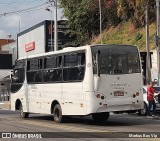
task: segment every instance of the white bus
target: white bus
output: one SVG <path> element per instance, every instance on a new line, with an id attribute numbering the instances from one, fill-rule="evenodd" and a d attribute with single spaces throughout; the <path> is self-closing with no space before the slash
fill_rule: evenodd
<path id="1" fill-rule="evenodd" d="M 92 115 L 93 119 L 97 121 L 103 121 L 107 120 L 109 116 L 109 112 L 120 111 L 129 111 L 143 109 L 142 78 L 140 56 L 136 46 L 126 45 L 118 45 L 113 44 L 109 45 L 95 45 L 79 47 L 73 47 L 65 48 L 62 50 L 46 53 L 29 56 L 26 58 L 20 58 L 15 65 L 14 72 L 12 79 L 11 90 L 11 110 L 20 110 L 20 117 L 27 118 L 30 112 L 31 113 L 53 114 L 53 118 L 55 122 L 60 123 L 67 116 L 77 115 L 81 116 L 88 115 Z"/>

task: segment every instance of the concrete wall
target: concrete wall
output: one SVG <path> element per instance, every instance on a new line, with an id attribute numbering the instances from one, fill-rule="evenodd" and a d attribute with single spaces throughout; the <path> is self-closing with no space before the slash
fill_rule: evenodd
<path id="1" fill-rule="evenodd" d="M 13 40 L 15 39 L 0 39 L 0 49 L 1 51 L 1 46 L 7 44 L 8 44 L 15 41 Z"/>

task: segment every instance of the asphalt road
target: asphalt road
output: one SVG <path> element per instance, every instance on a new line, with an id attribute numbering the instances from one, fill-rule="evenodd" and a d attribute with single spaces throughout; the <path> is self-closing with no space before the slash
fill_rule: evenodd
<path id="1" fill-rule="evenodd" d="M 22 140 L 68 140 L 83 140 L 87 141 L 92 140 L 114 140 L 118 141 L 129 140 L 154 140 L 160 140 L 160 121 L 158 118 L 148 118 L 144 116 L 139 116 L 136 114 L 112 114 L 108 120 L 104 123 L 98 123 L 94 122 L 90 116 L 86 117 L 72 117 L 68 119 L 65 123 L 58 124 L 53 121 L 51 115 L 32 114 L 26 119 L 21 119 L 18 112 L 11 111 L 7 110 L 2 110 L 1 108 L 0 113 L 0 130 L 1 134 L 0 137 L 8 137 L 5 133 L 11 133 L 11 137 L 15 139 L 12 140 L 20 140 L 16 138 L 25 138 Z M 0 138 L 0 140 L 8 140 L 7 138 L 5 139 Z M 31 139 L 34 138 L 42 138 L 43 139 Z M 155 137 L 159 137 L 158 139 Z"/>

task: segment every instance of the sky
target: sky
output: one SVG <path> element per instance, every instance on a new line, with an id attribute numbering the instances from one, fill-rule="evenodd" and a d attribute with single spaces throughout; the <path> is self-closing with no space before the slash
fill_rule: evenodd
<path id="1" fill-rule="evenodd" d="M 54 21 L 54 6 L 52 5 L 48 2 L 50 0 L 0 0 L 0 39 L 8 39 L 9 37 L 9 35 L 11 35 L 10 39 L 16 39 L 18 33 L 23 31 L 45 20 L 51 20 L 51 14 Z M 62 9 L 58 9 L 58 14 L 57 18 L 58 20 L 62 19 Z M 52 15 L 50 11 L 44 10 L 48 7 L 52 12 Z M 25 10 L 28 9 L 30 10 Z"/>

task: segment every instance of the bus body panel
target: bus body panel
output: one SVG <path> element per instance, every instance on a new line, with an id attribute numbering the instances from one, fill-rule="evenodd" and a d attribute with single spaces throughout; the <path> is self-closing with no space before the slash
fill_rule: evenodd
<path id="1" fill-rule="evenodd" d="M 97 107 L 99 106 L 99 108 L 97 108 L 97 111 L 95 107 L 96 112 L 100 112 L 103 110 L 100 107 L 105 107 L 106 110 L 104 111 L 119 111 L 134 110 L 143 108 L 143 103 L 142 99 L 143 99 L 142 91 L 140 83 L 142 83 L 141 76 L 141 74 L 135 74 L 129 75 L 131 74 L 127 74 L 125 75 L 101 75 L 100 78 L 98 88 L 95 92 L 95 95 L 99 94 L 100 95 L 100 100 L 98 104 Z M 133 98 L 133 94 L 135 94 L 136 96 L 137 97 Z M 105 99 L 101 99 L 102 95 L 104 98 Z M 100 103 L 102 104 L 100 105 L 99 103 Z M 133 81 L 130 81 L 131 80 Z M 137 92 L 137 95 L 136 94 Z"/>
<path id="2" fill-rule="evenodd" d="M 51 112 L 51 106 L 53 101 L 56 100 L 60 102 L 58 103 L 62 103 L 62 94 L 61 90 L 62 84 L 60 83 L 56 84 L 37 84 L 35 85 L 31 84 L 27 87 L 30 89 L 28 96 L 29 94 L 29 112 L 37 113 L 50 114 Z"/>
<path id="3" fill-rule="evenodd" d="M 85 99 L 84 101 L 83 83 L 82 82 L 78 82 L 74 84 L 70 83 L 62 83 L 63 87 L 62 85 L 63 89 L 62 87 L 63 93 L 62 91 L 63 95 L 62 93 L 63 104 L 61 105 L 63 110 L 64 111 L 62 111 L 64 115 L 75 115 L 76 112 L 78 116 L 79 115 L 84 115 L 84 103 Z"/>
<path id="4" fill-rule="evenodd" d="M 41 105 L 43 90 L 43 85 L 41 84 L 28 84 L 28 93 L 27 91 L 28 95 L 28 98 L 29 112 L 36 113 L 37 111 L 41 111 Z"/>
<path id="5" fill-rule="evenodd" d="M 11 110 L 14 110 L 15 112 L 16 108 L 16 101 L 19 100 L 21 101 L 23 107 L 23 111 L 26 112 L 28 112 L 28 108 L 26 107 L 28 107 L 26 99 L 26 94 L 25 83 L 20 89 L 18 92 L 11 94 Z"/>
<path id="6" fill-rule="evenodd" d="M 142 90 L 140 85 L 139 85 L 141 82 L 141 75 L 139 74 L 133 74 L 131 75 L 128 74 L 120 76 L 122 75 L 107 76 L 103 75 L 100 78 L 98 92 L 104 94 L 104 95 L 106 98 L 108 105 L 113 106 L 111 105 L 116 105 L 129 104 L 133 102 L 136 102 L 137 100 L 141 100 L 143 95 L 142 94 Z M 138 91 L 139 95 L 140 96 L 136 96 L 135 98 L 133 98 L 133 94 L 136 94 Z M 123 93 L 118 93 L 118 92 L 122 92 Z M 131 79 L 132 81 L 132 82 L 130 81 Z"/>
<path id="7" fill-rule="evenodd" d="M 41 104 L 41 108 L 43 109 L 44 113 L 50 114 L 51 112 L 51 106 L 52 102 L 56 100 L 57 101 L 61 104 L 62 102 L 62 84 L 60 83 L 51 84 L 53 83 L 49 84 L 44 84 L 43 91 L 44 89 L 44 91 L 42 95 Z"/>

